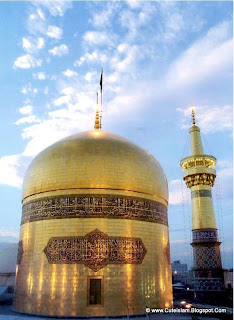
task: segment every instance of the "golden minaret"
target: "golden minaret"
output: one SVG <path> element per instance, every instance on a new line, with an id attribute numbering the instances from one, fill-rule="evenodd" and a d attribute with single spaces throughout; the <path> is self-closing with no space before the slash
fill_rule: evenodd
<path id="1" fill-rule="evenodd" d="M 195 287 L 194 287 L 197 297 L 202 298 L 205 300 L 213 300 L 218 297 L 217 292 L 223 292 L 223 275 L 220 250 L 220 246 L 221 242 L 219 242 L 211 190 L 214 185 L 216 174 L 215 166 L 216 164 L 216 158 L 213 156 L 204 154 L 200 132 L 200 128 L 196 125 L 194 109 L 192 105 L 192 125 L 190 129 L 191 152 L 191 156 L 182 159 L 180 164 L 183 170 L 183 178 L 188 188 L 191 189 L 192 215 L 192 229 L 193 239 L 192 244 L 194 261 L 195 283 Z"/>

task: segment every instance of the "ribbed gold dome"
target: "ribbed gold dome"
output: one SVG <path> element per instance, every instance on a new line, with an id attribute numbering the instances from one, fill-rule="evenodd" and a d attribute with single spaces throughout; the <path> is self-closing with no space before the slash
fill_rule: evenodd
<path id="1" fill-rule="evenodd" d="M 146 196 L 160 199 L 164 202 L 168 202 L 168 189 L 166 177 L 162 168 L 156 159 L 147 151 L 128 140 L 118 135 L 101 130 L 90 130 L 70 136 L 52 145 L 40 153 L 32 162 L 28 169 L 24 180 L 23 193 L 23 200 L 28 197 L 53 191 L 61 194 L 67 190 L 71 193 L 77 194 L 85 191 L 88 193 L 96 193 L 96 191 L 105 189 L 114 192 L 128 191 L 138 196 L 142 194 Z"/>

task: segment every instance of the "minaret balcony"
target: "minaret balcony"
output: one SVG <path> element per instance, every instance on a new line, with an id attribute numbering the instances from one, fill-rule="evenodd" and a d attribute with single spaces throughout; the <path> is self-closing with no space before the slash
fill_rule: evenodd
<path id="1" fill-rule="evenodd" d="M 210 155 L 193 155 L 195 156 L 190 156 L 182 159 L 180 163 L 181 166 L 183 170 L 195 167 L 201 166 L 203 167 L 215 169 L 216 162 L 217 162 L 215 157 Z"/>

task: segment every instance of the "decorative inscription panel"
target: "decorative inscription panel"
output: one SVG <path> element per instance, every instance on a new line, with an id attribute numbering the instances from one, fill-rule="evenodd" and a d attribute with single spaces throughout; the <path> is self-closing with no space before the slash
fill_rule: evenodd
<path id="1" fill-rule="evenodd" d="M 195 197 L 212 197 L 211 190 L 195 190 L 191 192 L 191 198 L 193 199 Z"/>
<path id="2" fill-rule="evenodd" d="M 168 226 L 167 211 L 167 207 L 158 202 L 154 201 L 141 200 L 133 198 L 109 197 L 88 196 L 76 197 L 70 197 L 51 198 L 44 200 L 40 200 L 29 203 L 23 206 L 23 208 L 21 224 L 41 220 L 50 219 L 73 218 L 120 218 L 153 222 L 160 223 Z"/>
<path id="3" fill-rule="evenodd" d="M 197 243 L 204 242 L 217 242 L 218 240 L 218 234 L 216 229 L 201 229 L 199 230 L 193 230 L 193 242 Z"/>
<path id="4" fill-rule="evenodd" d="M 109 264 L 141 264 L 146 253 L 146 250 L 141 239 L 140 238 L 118 237 L 110 237 L 97 229 L 92 232 L 87 234 L 86 236 L 70 237 L 59 237 L 51 238 L 44 250 L 49 263 L 54 264 L 73 264 L 71 263 L 83 264 L 95 271 L 95 272 Z"/>

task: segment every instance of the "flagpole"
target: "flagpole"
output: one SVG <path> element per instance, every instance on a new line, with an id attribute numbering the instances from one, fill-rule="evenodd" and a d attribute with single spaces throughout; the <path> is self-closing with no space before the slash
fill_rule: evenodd
<path id="1" fill-rule="evenodd" d="M 101 99 L 101 103 L 100 118 L 100 128 L 102 128 L 102 113 L 103 109 L 102 100 L 102 93 L 103 79 L 103 67 L 102 70 L 100 80 L 100 87 Z"/>

